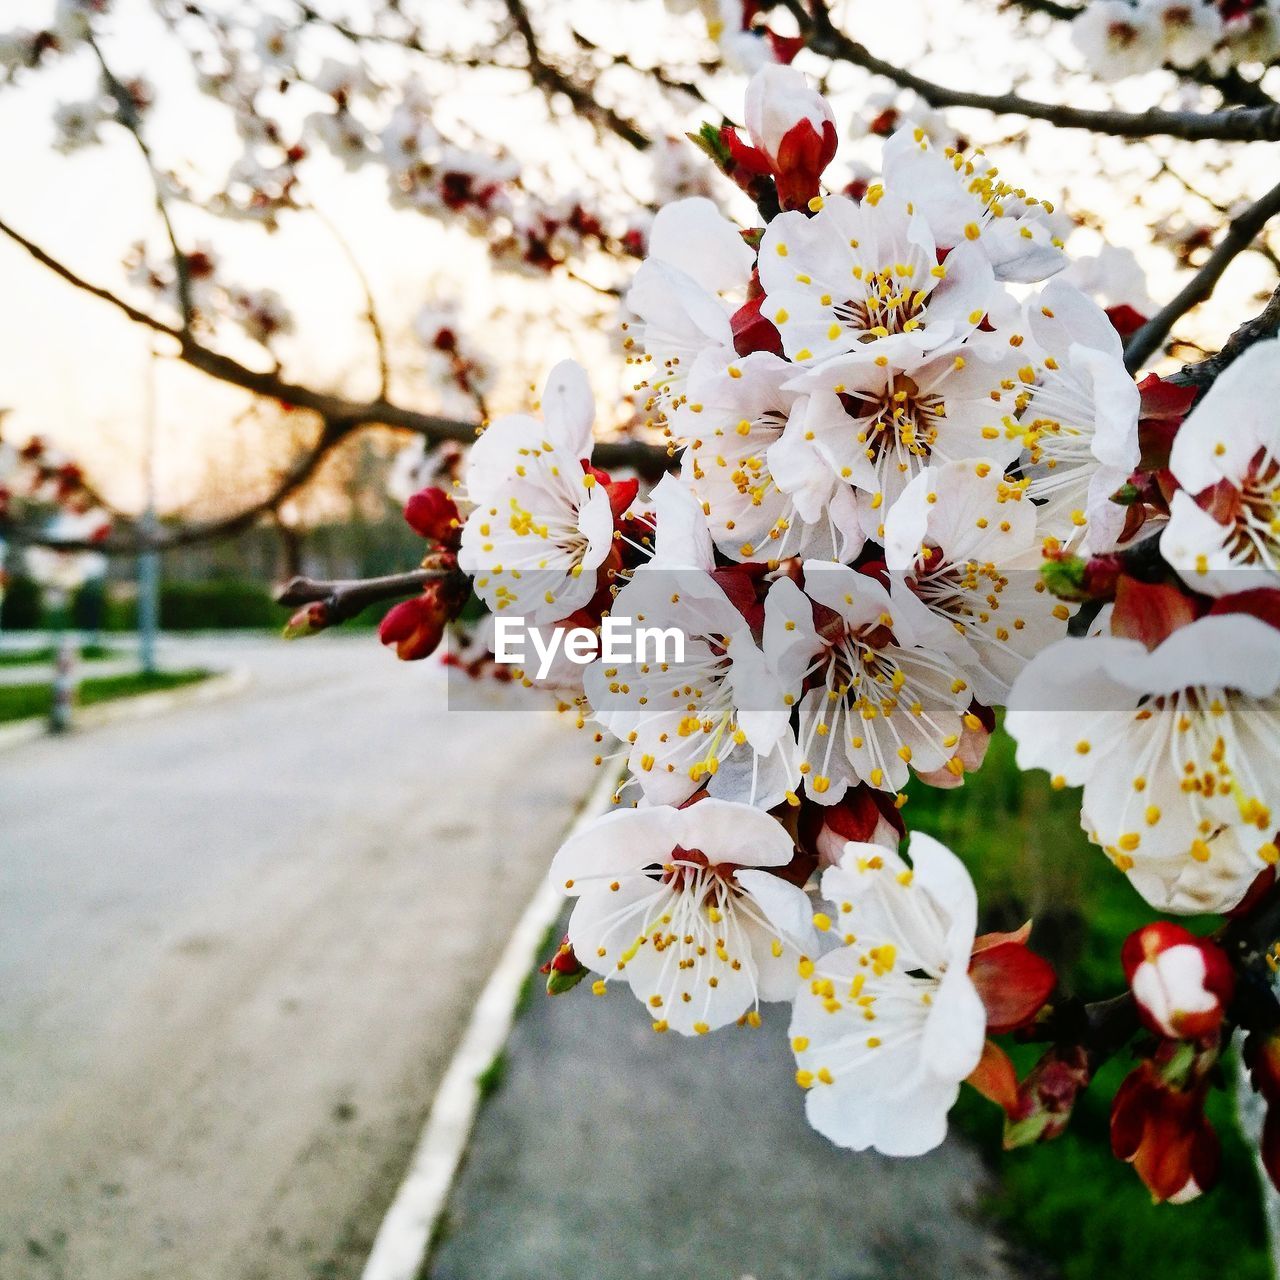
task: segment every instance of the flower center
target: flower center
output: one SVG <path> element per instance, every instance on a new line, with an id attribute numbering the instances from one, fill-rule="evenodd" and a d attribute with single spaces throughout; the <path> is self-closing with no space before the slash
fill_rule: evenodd
<path id="1" fill-rule="evenodd" d="M 910 333 L 921 326 L 928 297 L 926 291 L 912 287 L 913 269 L 907 264 L 900 263 L 864 272 L 861 278 L 864 288 L 863 297 L 836 304 L 833 311 L 838 322 L 859 334 L 858 342 L 866 343 L 895 334 Z"/>
<path id="2" fill-rule="evenodd" d="M 936 392 L 924 392 L 911 376 L 899 373 L 879 392 L 842 393 L 841 400 L 858 425 L 857 440 L 864 448 L 868 459 L 880 470 L 882 466 L 896 466 L 899 472 L 906 473 L 912 469 L 912 459 L 926 459 L 938 437 L 940 426 L 946 415 L 945 400 Z"/>

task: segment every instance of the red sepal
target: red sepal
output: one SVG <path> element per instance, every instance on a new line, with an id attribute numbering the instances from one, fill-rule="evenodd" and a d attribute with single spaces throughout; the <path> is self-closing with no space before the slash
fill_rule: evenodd
<path id="1" fill-rule="evenodd" d="M 1111 634 L 1140 641 L 1149 649 L 1153 649 L 1176 630 L 1196 620 L 1195 603 L 1185 592 L 1170 584 L 1148 584 L 1122 574 L 1116 584 L 1115 605 L 1111 621 Z"/>
<path id="2" fill-rule="evenodd" d="M 977 1067 L 967 1078 L 967 1082 L 984 1097 L 1000 1106 L 1008 1117 L 1016 1115 L 1019 1107 L 1018 1082 L 1013 1064 L 1003 1049 L 989 1038 L 984 1044 L 982 1055 Z"/>
<path id="3" fill-rule="evenodd" d="M 761 308 L 766 298 L 762 295 L 745 302 L 732 316 L 731 325 L 735 352 L 742 358 L 754 352 L 765 351 L 781 357 L 783 351 L 780 333 L 774 324 L 761 314 Z"/>
<path id="4" fill-rule="evenodd" d="M 1020 941 L 1004 940 L 975 950 L 970 960 L 969 975 L 981 998 L 987 1014 L 987 1031 L 991 1034 L 1005 1033 L 1026 1025 L 1034 1019 L 1057 985 L 1056 974 L 1048 961 L 1033 952 Z"/>
<path id="5" fill-rule="evenodd" d="M 805 209 L 811 199 L 819 195 L 821 174 L 834 157 L 839 139 L 834 124 L 829 120 L 823 120 L 821 132 L 806 118 L 789 128 L 778 146 L 775 169 L 779 199 L 783 209 Z"/>
<path id="6" fill-rule="evenodd" d="M 1210 615 L 1237 613 L 1250 614 L 1271 626 L 1280 629 L 1280 590 L 1269 588 L 1256 588 L 1220 598 L 1215 601 L 1208 611 Z"/>
<path id="7" fill-rule="evenodd" d="M 1156 1201 L 1185 1200 L 1210 1188 L 1216 1182 L 1220 1156 L 1218 1140 L 1203 1111 L 1205 1087 L 1202 1083 L 1186 1091 L 1162 1083 L 1150 1061 L 1141 1063 L 1124 1082 L 1112 1102 L 1111 1139 L 1113 1154 L 1131 1164 Z"/>
<path id="8" fill-rule="evenodd" d="M 1127 339 L 1147 322 L 1148 318 L 1129 304 L 1119 304 L 1105 309 L 1105 314 L 1118 334 L 1123 339 Z"/>

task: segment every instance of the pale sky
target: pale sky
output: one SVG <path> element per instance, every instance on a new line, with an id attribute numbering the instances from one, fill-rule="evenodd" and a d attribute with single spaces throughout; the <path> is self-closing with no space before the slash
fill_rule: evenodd
<path id="1" fill-rule="evenodd" d="M 339 226 L 362 262 L 390 333 L 403 336 L 418 308 L 431 296 L 461 301 L 475 339 L 510 371 L 502 396 L 513 400 L 534 366 L 572 354 L 584 359 L 607 396 L 624 389 L 624 374 L 611 362 L 609 334 L 574 321 L 593 296 L 569 282 L 530 281 L 492 272 L 482 248 L 461 232 L 416 214 L 389 210 L 378 166 L 351 177 L 325 156 L 312 164 L 307 185 L 318 206 Z M 14 406 L 10 434 L 44 431 L 77 452 L 121 505 L 138 501 L 148 339 L 108 307 L 59 282 L 9 242 L 1 241 L 0 270 L 5 285 L 0 313 L 0 403 Z M 158 233 L 149 180 L 131 138 L 112 128 L 110 144 L 66 158 L 51 151 L 49 115 L 55 102 L 86 97 L 95 78 L 92 61 L 83 55 L 0 92 L 0 164 L 9 179 L 0 193 L 0 216 L 92 280 L 126 292 L 120 260 L 133 240 Z M 299 333 L 281 346 L 289 374 L 315 385 L 371 392 L 371 341 L 356 319 L 363 305 L 357 281 L 329 235 L 314 219 L 294 216 L 274 238 L 254 227 L 218 225 L 199 212 L 178 208 L 175 217 L 184 241 L 212 240 L 234 282 L 279 289 L 293 310 Z M 1057 64 L 1073 58 L 1062 30 L 1049 42 L 1010 41 L 1009 20 L 978 0 L 849 0 L 850 22 L 870 48 L 907 61 L 923 30 L 934 32 L 939 48 L 916 68 L 950 83 L 997 88 L 1017 65 L 1035 72 L 1028 86 L 1047 97 L 1063 91 L 1048 79 Z M 142 71 L 157 85 L 160 107 L 148 126 L 153 147 L 163 161 L 198 160 L 198 174 L 221 174 L 239 152 L 220 107 L 200 97 L 145 0 L 114 0 L 120 38 L 107 49 L 118 75 Z M 1012 152 L 1001 168 L 1043 196 L 1088 209 L 1109 210 L 1109 239 L 1135 248 L 1145 239 L 1140 216 L 1115 202 L 1115 184 L 1132 177 L 1135 153 L 1111 139 L 1096 148 L 1085 134 L 1058 133 L 1051 145 Z M 164 361 L 159 384 L 159 480 L 163 508 L 189 497 L 208 451 L 224 447 L 227 422 L 245 403 L 240 393 Z M 563 135 L 538 121 L 539 99 L 509 94 L 507 77 L 479 72 L 442 100 L 451 116 L 506 141 L 526 163 L 564 172 Z M 606 39 L 628 26 L 639 58 L 658 53 L 654 33 L 673 30 L 658 0 L 556 0 Z M 1206 309 L 1205 324 L 1229 329 L 1242 318 L 1241 293 L 1268 280 L 1257 264 L 1243 263 L 1223 288 L 1233 308 Z M 1162 301 L 1176 289 L 1166 254 L 1145 250 L 1151 292 Z M 866 79 L 842 70 L 833 86 L 838 117 L 862 101 Z M 52 3 L 9 0 L 2 22 L 39 26 Z M 1158 77 L 1121 86 L 1121 106 L 1148 106 Z M 1276 178 L 1261 162 L 1223 183 L 1266 189 Z M 738 115 L 742 78 L 728 76 L 716 91 L 725 112 Z M 431 389 L 402 379 L 397 394 L 406 402 L 431 407 Z M 996 139 L 1011 122 L 958 114 L 956 123 L 981 122 L 982 137 Z M 1072 101 L 1106 103 L 1105 90 L 1073 82 Z M 262 359 L 229 330 L 219 341 L 248 362 Z M 963 49 L 949 44 L 950 27 L 959 13 L 970 15 Z M 628 157 L 628 184 L 642 192 L 646 170 L 638 157 Z M 1195 172 L 1207 153 L 1184 148 L 1187 172 Z M 1083 252 L 1096 247 L 1097 237 L 1084 232 L 1075 242 Z M 875 142 L 845 148 L 873 158 Z M 588 153 L 574 158 L 588 167 L 600 167 Z"/>

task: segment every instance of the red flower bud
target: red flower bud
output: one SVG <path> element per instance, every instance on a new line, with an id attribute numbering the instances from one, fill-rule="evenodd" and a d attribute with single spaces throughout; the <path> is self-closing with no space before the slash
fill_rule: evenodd
<path id="1" fill-rule="evenodd" d="M 588 970 L 578 959 L 566 934 L 554 956 L 540 967 L 539 972 L 547 976 L 546 990 L 548 995 L 556 995 L 563 994 L 572 989 L 586 976 Z"/>
<path id="2" fill-rule="evenodd" d="M 411 528 L 423 538 L 449 546 L 457 545 L 461 535 L 461 524 L 457 507 L 452 498 L 438 487 L 428 487 L 412 495 L 404 506 L 404 518 Z"/>
<path id="3" fill-rule="evenodd" d="M 437 649 L 442 641 L 449 614 L 441 599 L 435 583 L 430 583 L 421 595 L 401 602 L 392 608 L 384 618 L 379 628 L 379 640 L 385 645 L 395 645 L 397 656 L 402 660 L 419 660 L 427 657 Z"/>
<path id="4" fill-rule="evenodd" d="M 792 68 L 773 65 L 762 68 L 749 83 L 745 105 L 746 124 L 755 148 L 767 158 L 777 183 L 778 195 L 783 209 L 804 209 L 819 193 L 821 175 L 836 153 L 838 140 L 833 113 L 828 103 L 810 86 L 804 74 Z"/>
<path id="5" fill-rule="evenodd" d="M 1218 946 L 1171 922 L 1155 922 L 1134 931 L 1125 942 L 1120 956 L 1143 1024 L 1156 1034 L 1169 1039 L 1199 1039 L 1217 1034 L 1234 989 L 1234 976 L 1227 957 Z"/>
<path id="6" fill-rule="evenodd" d="M 1077 1098 L 1090 1083 L 1091 1071 L 1086 1051 L 1079 1045 L 1058 1045 L 1049 1049 L 1034 1067 L 1019 1087 L 1016 1109 L 1007 1114 L 1004 1135 L 1004 1148 L 1010 1149 L 1058 1137 L 1068 1126 Z"/>

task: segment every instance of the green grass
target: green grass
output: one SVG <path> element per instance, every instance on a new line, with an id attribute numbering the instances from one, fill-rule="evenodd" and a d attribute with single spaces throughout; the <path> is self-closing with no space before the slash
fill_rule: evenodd
<path id="1" fill-rule="evenodd" d="M 1158 1266 L 1162 1280 L 1200 1280 L 1211 1273 L 1239 1280 L 1271 1280 L 1253 1160 L 1236 1127 L 1232 1099 L 1215 1090 L 1209 1111 L 1223 1144 L 1223 1172 L 1218 1188 L 1189 1206 L 1155 1205 L 1131 1169 L 1111 1156 L 1108 1138 L 1110 1100 L 1132 1062 L 1124 1057 L 1106 1065 L 1078 1105 L 1071 1129 L 1054 1142 L 1008 1152 L 1001 1150 L 1001 1114 L 969 1089 L 953 1115 L 960 1129 L 978 1141 L 1003 1186 L 988 1206 L 1014 1241 L 1053 1264 L 1064 1280 L 1130 1275 Z M 1157 916 L 1080 831 L 1078 791 L 1053 792 L 1043 773 L 1021 774 L 1014 768 L 1012 742 L 998 731 L 984 768 L 957 791 L 943 792 L 914 786 L 904 814 L 910 826 L 941 838 L 967 862 L 978 888 L 986 928 L 1011 928 L 1033 917 L 1032 945 L 1055 961 L 1064 987 L 1088 1000 L 1123 990 L 1118 949 L 1130 931 Z M 1043 1047 L 1024 1046 L 1013 1051 L 1021 1074 Z"/>
<path id="2" fill-rule="evenodd" d="M 4 668 L 27 665 L 50 665 L 56 660 L 57 652 L 51 645 L 40 648 L 17 651 L 0 651 L 0 668 Z M 79 649 L 79 661 L 91 662 L 109 660 L 113 658 L 127 656 L 123 651 L 99 644 L 88 644 Z"/>
<path id="3" fill-rule="evenodd" d="M 208 678 L 212 673 L 203 668 L 168 672 L 159 672 L 149 676 L 139 673 L 86 679 L 79 683 L 76 700 L 78 705 L 85 706 L 139 694 L 182 687 Z M 0 723 L 49 715 L 52 698 L 52 685 L 48 682 L 0 686 Z"/>

